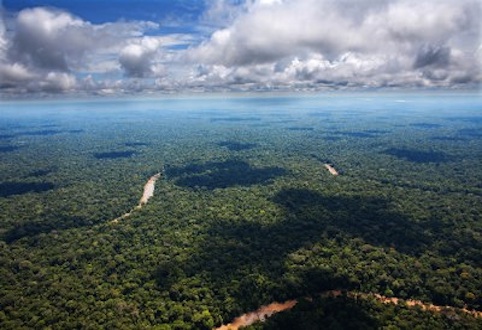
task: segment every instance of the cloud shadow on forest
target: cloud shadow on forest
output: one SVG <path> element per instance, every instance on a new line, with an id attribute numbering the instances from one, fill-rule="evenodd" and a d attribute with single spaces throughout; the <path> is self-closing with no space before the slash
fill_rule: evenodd
<path id="1" fill-rule="evenodd" d="M 459 142 L 463 141 L 464 142 L 470 139 L 468 139 L 468 138 L 452 136 L 435 136 L 430 138 L 430 139 L 436 141 L 440 141 Z"/>
<path id="2" fill-rule="evenodd" d="M 48 191 L 54 189 L 55 187 L 54 183 L 46 182 L 39 183 L 33 182 L 5 182 L 0 184 L 0 197 L 9 197 L 15 195 L 21 195 L 32 192 L 37 193 Z"/>
<path id="3" fill-rule="evenodd" d="M 6 153 L 15 151 L 21 148 L 17 146 L 8 145 L 6 146 L 0 146 L 0 153 Z"/>
<path id="4" fill-rule="evenodd" d="M 16 135 L 9 134 L 0 134 L 0 140 L 8 140 L 16 137 L 14 136 Z"/>
<path id="5" fill-rule="evenodd" d="M 51 219 L 51 221 L 43 222 L 36 222 L 32 221 L 20 224 L 17 224 L 3 235 L 3 239 L 4 239 L 6 243 L 10 244 L 20 239 L 27 237 L 31 238 L 43 233 L 48 233 L 54 230 L 58 231 L 73 228 L 88 226 L 92 225 L 92 222 L 84 219 L 80 217 L 72 217 L 68 218 L 60 216 L 56 216 L 55 219 Z"/>
<path id="6" fill-rule="evenodd" d="M 426 123 L 420 122 L 422 123 L 415 123 L 409 124 L 409 126 L 422 129 L 434 129 L 442 127 L 442 125 L 438 124 L 430 123 Z"/>
<path id="7" fill-rule="evenodd" d="M 442 152 L 430 151 L 423 151 L 411 149 L 391 148 L 384 151 L 382 153 L 389 155 L 412 162 L 419 163 L 437 163 L 450 161 L 451 157 L 447 154 Z"/>
<path id="8" fill-rule="evenodd" d="M 302 126 L 290 126 L 292 127 L 287 127 L 287 130 L 294 131 L 303 131 L 307 132 L 314 131 L 314 127 Z"/>
<path id="9" fill-rule="evenodd" d="M 284 210 L 284 218 L 273 224 L 264 224 L 248 221 L 244 222 L 216 221 L 209 229 L 205 239 L 201 243 L 200 253 L 193 255 L 191 260 L 181 265 L 171 262 L 162 263 L 153 276 L 161 287 L 167 288 L 178 280 L 178 276 L 194 276 L 203 272 L 216 288 L 229 287 L 236 300 L 240 302 L 244 310 L 255 308 L 273 298 L 280 301 L 327 290 L 343 288 L 347 290 L 357 286 L 342 275 L 336 274 L 334 268 L 306 267 L 297 274 L 302 282 L 292 283 L 284 277 L 287 256 L 303 247 L 309 247 L 323 239 L 334 239 L 341 242 L 351 237 L 363 239 L 367 243 L 378 247 L 394 248 L 402 253 L 416 255 L 426 250 L 431 243 L 430 238 L 425 236 L 422 225 L 413 222 L 405 216 L 390 210 L 389 201 L 379 198 L 356 196 L 352 197 L 328 196 L 306 189 L 287 189 L 281 191 L 271 199 Z M 263 277 L 270 277 L 281 288 L 260 288 L 259 284 Z M 232 288 L 233 281 L 237 282 L 244 275 L 237 289 Z M 270 297 L 263 296 L 263 290 L 268 290 Z M 252 271 L 258 275 L 251 276 Z"/>
<path id="10" fill-rule="evenodd" d="M 482 124 L 482 116 L 479 116 L 476 115 L 472 116 L 454 116 L 446 117 L 445 119 L 449 121 L 460 121 L 473 124 Z"/>
<path id="11" fill-rule="evenodd" d="M 477 139 L 482 138 L 482 132 L 480 129 L 470 128 L 464 128 L 466 129 L 461 129 L 457 131 L 457 135 L 466 138 L 473 139 Z"/>
<path id="12" fill-rule="evenodd" d="M 330 133 L 330 135 L 343 137 L 354 138 L 375 138 L 380 136 L 380 135 L 388 133 L 387 131 L 381 130 L 374 130 L 354 131 L 344 131 L 336 130 L 328 133 Z"/>
<path id="13" fill-rule="evenodd" d="M 286 170 L 280 167 L 267 167 L 259 168 L 253 167 L 246 162 L 237 160 L 228 160 L 221 162 L 211 162 L 200 164 L 192 164 L 182 167 L 167 167 L 165 172 L 168 178 L 174 178 L 174 183 L 179 186 L 190 188 L 201 188 L 211 190 L 218 188 L 226 188 L 236 186 L 248 186 L 258 184 L 268 184 L 277 177 L 288 174 Z"/>
<path id="14" fill-rule="evenodd" d="M 125 146 L 130 147 L 143 147 L 148 146 L 151 144 L 144 142 L 128 142 L 124 143 Z"/>
<path id="15" fill-rule="evenodd" d="M 113 159 L 124 158 L 128 158 L 136 154 L 136 151 L 112 151 L 110 152 L 94 153 L 94 157 L 98 159 Z"/>
<path id="16" fill-rule="evenodd" d="M 41 177 L 46 176 L 54 172 L 56 170 L 52 169 L 39 169 L 31 172 L 26 176 L 29 177 Z"/>
<path id="17" fill-rule="evenodd" d="M 339 136 L 325 135 L 323 137 L 322 135 L 322 140 L 325 141 L 337 141 L 342 140 L 342 137 Z"/>
<path id="18" fill-rule="evenodd" d="M 282 191 L 275 196 L 273 201 L 282 206 L 288 215 L 299 221 L 319 230 L 345 233 L 360 238 L 373 245 L 387 247 L 393 247 L 404 254 L 417 254 L 426 248 L 427 237 L 423 237 L 423 228 L 418 224 L 412 222 L 403 215 L 393 212 L 389 210 L 389 201 L 379 198 L 355 196 L 353 197 L 327 196 L 305 189 L 290 189 Z"/>
<path id="19" fill-rule="evenodd" d="M 369 302 L 353 298 L 346 295 L 342 295 L 337 297 L 330 297 L 316 296 L 309 299 L 299 299 L 297 305 L 287 313 L 276 313 L 271 317 L 266 319 L 263 325 L 263 329 L 270 330 L 286 330 L 301 329 L 305 330 L 326 329 L 376 329 L 380 328 L 380 323 L 373 315 L 372 307 Z"/>
<path id="20" fill-rule="evenodd" d="M 217 122 L 230 122 L 234 123 L 239 122 L 246 122 L 261 121 L 261 117 L 247 116 L 224 116 L 222 117 L 214 117 L 210 118 L 210 122 L 214 123 Z"/>
<path id="21" fill-rule="evenodd" d="M 251 143 L 244 143 L 233 141 L 223 141 L 216 144 L 222 147 L 225 147 L 231 151 L 236 151 L 249 150 L 254 148 L 258 145 L 257 144 Z"/>
<path id="22" fill-rule="evenodd" d="M 58 130 L 46 129 L 47 130 L 30 131 L 22 132 L 21 135 L 32 136 L 51 136 L 56 135 L 62 133 L 62 132 Z"/>

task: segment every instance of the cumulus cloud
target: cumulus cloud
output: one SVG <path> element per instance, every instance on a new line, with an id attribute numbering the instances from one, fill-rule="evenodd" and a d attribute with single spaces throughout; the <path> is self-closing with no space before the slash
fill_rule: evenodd
<path id="1" fill-rule="evenodd" d="M 6 29 L 3 16 L 3 12 L 0 7 L 0 61 L 5 61 L 6 59 L 6 55 L 8 47 L 8 41 L 6 35 Z"/>
<path id="2" fill-rule="evenodd" d="M 472 82 L 480 78 L 479 61 L 476 54 L 480 41 L 480 3 L 475 0 L 450 1 L 376 0 L 366 2 L 350 0 L 282 0 L 276 1 L 255 1 L 239 12 L 239 16 L 229 25 L 214 32 L 208 40 L 189 51 L 188 56 L 191 61 L 204 64 L 204 72 L 211 65 L 213 73 L 199 75 L 203 79 L 223 71 L 223 78 L 233 77 L 244 67 L 246 81 L 256 80 L 263 84 L 267 83 L 263 76 L 258 75 L 260 66 L 270 66 L 272 81 L 281 84 L 337 82 L 361 86 L 387 86 L 388 77 L 393 77 L 393 84 L 416 86 L 422 85 L 449 86 L 455 73 L 459 76 L 465 69 Z"/>
<path id="3" fill-rule="evenodd" d="M 130 44 L 123 48 L 120 54 L 119 61 L 127 76 L 132 77 L 143 77 L 150 76 L 154 73 L 158 72 L 163 69 L 158 66 L 156 67 L 153 62 L 155 60 L 157 51 L 160 46 L 160 43 L 158 39 L 151 37 L 145 37 L 137 42 Z"/>
<path id="4" fill-rule="evenodd" d="M 99 48 L 105 48 L 114 46 L 129 37 L 142 35 L 143 30 L 154 24 L 146 22 L 129 22 L 94 25 L 70 14 L 70 13 L 51 8 L 37 7 L 23 10 L 19 13 L 15 22 L 14 51 L 17 56 L 37 67 L 41 68 L 65 71 L 82 65 L 80 61 L 88 51 L 95 51 Z"/>
<path id="5" fill-rule="evenodd" d="M 263 2 L 242 15 L 229 27 L 216 31 L 209 41 L 197 48 L 194 55 L 206 62 L 214 62 L 226 65 L 237 65 L 268 62 L 291 55 L 299 55 L 305 52 L 315 52 L 334 58 L 349 51 L 365 52 L 388 51 L 396 51 L 407 48 L 417 47 L 419 43 L 443 44 L 464 30 L 476 29 L 478 20 L 477 3 L 473 1 L 413 1 L 409 0 L 360 2 L 343 0 L 339 1 L 325 0 L 288 0 Z"/>
<path id="6" fill-rule="evenodd" d="M 30 72 L 26 67 L 21 64 L 17 63 L 9 64 L 0 65 L 0 77 L 2 77 L 2 84 L 8 85 L 9 83 L 20 82 L 28 81 L 36 77 Z"/>
<path id="7" fill-rule="evenodd" d="M 64 12 L 49 10 L 42 8 L 26 9 L 18 14 L 17 21 L 15 41 L 17 55 L 26 62 L 41 68 L 67 71 L 69 67 L 67 61 L 71 59 L 74 60 L 82 56 L 86 49 L 90 47 L 90 38 L 89 33 L 92 32 L 87 23 Z"/>
<path id="8" fill-rule="evenodd" d="M 138 45 L 142 53 L 136 64 L 135 51 L 135 45 L 128 46 L 144 35 L 147 30 L 159 27 L 153 22 L 116 22 L 97 25 L 93 24 L 59 9 L 40 7 L 21 10 L 11 23 L 13 30 L 8 37 L 3 20 L 0 27 L 0 87 L 6 89 L 31 92 L 36 91 L 56 92 L 74 90 L 78 84 L 74 74 L 87 71 L 94 67 L 102 72 L 118 70 L 122 67 L 129 73 L 138 73 L 142 76 L 140 61 L 145 59 L 149 63 L 154 42 L 143 38 Z"/>
<path id="9" fill-rule="evenodd" d="M 7 19 L 0 19 L 0 93 L 64 92 L 81 92 L 103 94 L 119 93 L 191 90 L 249 90 L 387 87 L 421 87 L 464 88 L 477 87 L 482 80 L 481 19 L 481 0 L 260 0 L 213 0 L 197 22 L 188 22 L 190 26 L 197 24 L 196 29 L 182 32 L 182 23 L 175 18 L 171 19 L 179 24 L 173 34 L 161 29 L 162 22 L 122 21 L 94 24 L 63 10 L 43 7 L 34 7 L 6 15 Z"/>
<path id="10" fill-rule="evenodd" d="M 357 33 L 352 33 L 351 21 L 346 17 L 342 8 L 332 1 L 300 0 L 302 1 L 272 2 L 261 2 L 257 6 L 253 5 L 247 12 L 242 14 L 231 26 L 216 31 L 209 40 L 193 51 L 193 58 L 199 59 L 204 62 L 221 64 L 229 66 L 265 63 L 270 62 L 292 55 L 300 55 L 311 50 L 320 52 L 326 55 L 337 54 L 341 50 L 348 50 L 363 46 L 364 39 Z"/>
<path id="11" fill-rule="evenodd" d="M 76 85 L 76 80 L 74 76 L 64 72 L 50 72 L 39 82 L 40 86 L 39 86 L 43 91 L 58 92 L 67 91 L 73 89 Z"/>

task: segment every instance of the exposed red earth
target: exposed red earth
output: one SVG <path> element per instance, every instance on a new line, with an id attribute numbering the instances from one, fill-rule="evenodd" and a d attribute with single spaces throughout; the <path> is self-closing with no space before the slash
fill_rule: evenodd
<path id="1" fill-rule="evenodd" d="M 217 328 L 214 330 L 237 330 L 241 327 L 247 326 L 259 321 L 264 321 L 276 313 L 292 309 L 298 302 L 298 300 L 289 300 L 282 303 L 275 302 L 261 307 L 255 311 L 246 313 L 234 319 L 232 322 Z M 362 299 L 374 298 L 384 304 L 405 305 L 409 307 L 419 307 L 424 310 L 438 313 L 447 310 L 462 312 L 478 317 L 482 317 L 482 312 L 470 310 L 463 308 L 462 309 L 451 306 L 439 306 L 417 300 L 410 299 L 404 300 L 394 297 L 387 297 L 379 294 L 352 292 L 346 292 L 347 297 Z M 337 297 L 343 294 L 340 290 L 331 290 L 320 294 L 325 297 Z M 311 300 L 310 298 L 306 298 L 307 300 Z"/>

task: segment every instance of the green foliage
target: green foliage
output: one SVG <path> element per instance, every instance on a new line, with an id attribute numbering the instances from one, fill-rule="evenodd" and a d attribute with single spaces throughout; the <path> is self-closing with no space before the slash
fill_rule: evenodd
<path id="1" fill-rule="evenodd" d="M 396 328 L 479 328 L 482 321 L 462 312 L 435 313 L 405 306 L 386 305 L 372 299 L 328 298 L 317 294 L 330 289 L 354 290 L 477 310 L 482 310 L 482 202 L 481 136 L 467 134 L 480 128 L 480 122 L 465 119 L 471 112 L 448 118 L 439 112 L 423 113 L 422 125 L 419 112 L 354 111 L 320 109 L 320 103 L 300 103 L 297 113 L 275 108 L 242 110 L 220 102 L 216 109 L 197 111 L 129 111 L 60 113 L 43 117 L 0 118 L 1 139 L 0 184 L 0 329 L 39 328 L 105 328 L 208 329 L 230 322 L 234 317 L 268 303 L 296 298 L 301 301 L 291 312 L 279 313 L 266 323 L 253 325 L 252 329 L 318 329 L 321 324 L 331 329 Z M 110 221 L 137 206 L 147 178 L 165 168 L 164 177 L 157 181 L 154 198 L 129 217 L 115 224 Z M 322 165 L 327 159 L 344 173 L 335 178 Z M 57 124 L 53 131 L 45 131 L 44 124 Z M 313 302 L 303 300 L 311 295 Z"/>

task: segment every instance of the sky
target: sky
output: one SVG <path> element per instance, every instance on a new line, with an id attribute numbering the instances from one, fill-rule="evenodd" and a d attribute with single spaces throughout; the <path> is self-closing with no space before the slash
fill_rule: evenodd
<path id="1" fill-rule="evenodd" d="M 31 97 L 51 95 L 123 95 L 194 92 L 369 90 L 385 89 L 408 90 L 431 89 L 454 90 L 478 90 L 482 79 L 482 44 L 481 40 L 482 0 L 178 0 L 43 0 L 0 0 L 0 97 Z"/>

